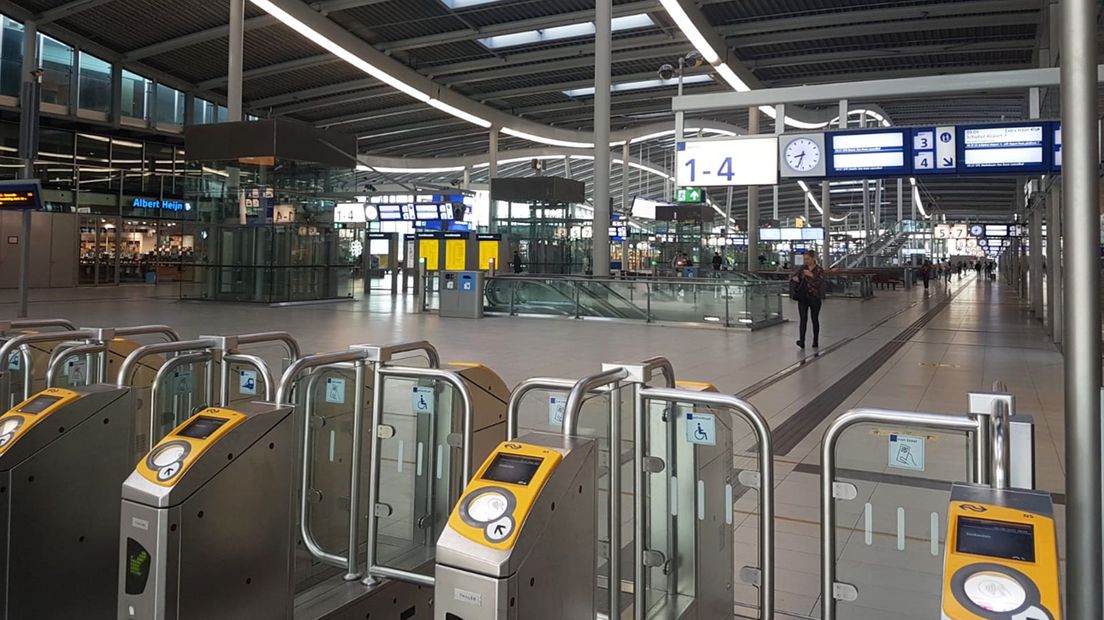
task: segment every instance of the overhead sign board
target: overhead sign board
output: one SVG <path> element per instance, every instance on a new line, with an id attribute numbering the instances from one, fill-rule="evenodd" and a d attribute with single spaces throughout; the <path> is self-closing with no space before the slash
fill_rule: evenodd
<path id="1" fill-rule="evenodd" d="M 1053 137 L 1049 129 L 1049 123 L 1034 122 L 998 125 L 958 127 L 958 173 L 996 172 L 1005 173 L 1037 172 L 1042 173 L 1050 170 Z"/>
<path id="2" fill-rule="evenodd" d="M 916 128 L 912 129 L 913 170 L 916 174 L 953 173 L 957 172 L 957 139 L 955 127 L 951 126 L 933 127 Z"/>
<path id="3" fill-rule="evenodd" d="M 335 223 L 362 223 L 366 222 L 365 204 L 359 203 L 340 203 L 335 206 L 333 217 Z"/>
<path id="4" fill-rule="evenodd" d="M 911 131 L 902 129 L 891 129 L 850 132 L 835 132 L 827 134 L 828 170 L 829 177 L 839 176 L 904 175 L 911 171 Z"/>
<path id="5" fill-rule="evenodd" d="M 774 136 L 756 136 L 714 140 L 701 140 L 682 142 L 677 145 L 676 182 L 678 186 L 772 186 L 778 183 L 778 138 Z"/>
<path id="6" fill-rule="evenodd" d="M 37 180 L 14 180 L 10 181 L 0 181 L 0 210 L 39 210 L 43 209 L 41 194 L 41 183 Z"/>

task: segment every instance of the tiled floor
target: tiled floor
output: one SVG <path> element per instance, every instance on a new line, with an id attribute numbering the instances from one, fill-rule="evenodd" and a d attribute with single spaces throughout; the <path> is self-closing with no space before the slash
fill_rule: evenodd
<path id="1" fill-rule="evenodd" d="M 662 355 L 672 360 L 678 378 L 715 383 L 722 392 L 736 393 L 804 360 L 805 365 L 749 398 L 775 428 L 942 301 L 947 290 L 878 291 L 873 301 L 831 300 L 824 305 L 822 345 L 841 344 L 818 358 L 796 347 L 795 307 L 787 305 L 788 324 L 755 332 L 653 326 L 592 321 L 490 318 L 477 322 L 406 313 L 410 301 L 377 295 L 357 302 L 281 308 L 249 305 L 175 301 L 175 287 L 126 286 L 118 288 L 33 291 L 31 313 L 35 317 L 61 316 L 91 326 L 168 323 L 186 337 L 285 329 L 298 337 L 304 352 L 341 350 L 351 343 L 384 343 L 423 339 L 434 343 L 446 361 L 478 361 L 498 371 L 509 386 L 531 376 L 577 377 L 600 370 L 600 363 Z M 1003 380 L 1017 399 L 1017 413 L 1035 416 L 1038 486 L 1046 491 L 1064 491 L 1061 359 L 1040 326 L 1008 288 L 970 279 L 950 284 L 956 296 L 788 454 L 776 459 L 777 604 L 780 618 L 819 615 L 819 451 L 821 434 L 834 415 L 853 407 L 876 407 L 909 411 L 964 413 L 968 390 L 987 391 L 995 380 Z M 850 479 L 860 491 L 857 500 L 837 502 L 839 579 L 858 586 L 859 600 L 839 606 L 841 619 L 938 617 L 938 579 L 942 556 L 931 553 L 932 513 L 938 538 L 944 534 L 947 492 L 908 485 L 908 475 L 950 481 L 964 478 L 964 442 L 960 437 L 928 432 L 925 472 L 887 470 L 884 432 L 897 429 L 857 427 L 841 443 L 840 467 L 899 476 L 890 478 Z M 754 564 L 756 544 L 755 493 L 747 493 L 737 502 L 736 565 Z M 523 409 L 522 426 L 545 427 L 547 412 L 539 405 Z M 15 316 L 14 291 L 0 291 L 0 317 Z M 736 592 L 739 603 L 752 604 L 755 590 L 742 586 Z M 274 360 L 280 351 L 272 347 L 259 352 Z M 866 535 L 867 502 L 870 506 L 870 535 Z"/>

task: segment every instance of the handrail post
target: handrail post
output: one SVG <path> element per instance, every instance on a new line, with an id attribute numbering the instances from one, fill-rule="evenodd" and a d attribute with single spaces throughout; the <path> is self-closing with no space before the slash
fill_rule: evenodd
<path id="1" fill-rule="evenodd" d="M 360 578 L 358 554 L 359 544 L 361 473 L 363 433 L 364 403 L 366 384 L 366 362 L 357 359 L 354 363 L 355 383 L 351 457 L 349 534 L 348 543 L 348 556 L 344 581 L 354 581 Z M 374 506 L 369 506 L 369 513 L 374 515 Z"/>

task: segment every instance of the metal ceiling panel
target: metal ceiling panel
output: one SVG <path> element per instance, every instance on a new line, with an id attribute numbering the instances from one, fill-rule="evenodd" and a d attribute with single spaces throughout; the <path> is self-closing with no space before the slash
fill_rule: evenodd
<path id="1" fill-rule="evenodd" d="M 262 99 L 268 97 L 316 87 L 337 84 L 356 79 L 362 79 L 368 76 L 346 63 L 335 63 L 315 66 L 265 77 L 260 79 L 247 81 L 244 86 L 244 97 L 246 101 Z"/>
<path id="2" fill-rule="evenodd" d="M 129 0 L 125 2 L 111 2 L 62 20 L 60 24 L 96 42 L 120 51 L 129 51 L 228 23 L 229 7 L 228 0 L 175 0 L 168 2 L 161 0 Z"/>
<path id="3" fill-rule="evenodd" d="M 442 33 L 467 28 L 467 24 L 450 11 L 438 0 L 396 0 L 354 8 L 340 12 L 331 18 L 368 41 L 374 43 Z"/>

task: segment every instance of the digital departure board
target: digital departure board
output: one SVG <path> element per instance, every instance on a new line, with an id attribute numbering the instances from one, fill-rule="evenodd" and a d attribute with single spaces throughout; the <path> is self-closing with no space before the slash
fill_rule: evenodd
<path id="1" fill-rule="evenodd" d="M 1052 137 L 1048 122 L 1035 122 L 997 125 L 958 127 L 958 173 L 997 172 L 1007 174 L 1015 174 L 1023 172 L 1045 172 L 1050 169 L 1052 155 Z"/>
<path id="2" fill-rule="evenodd" d="M 828 168 L 828 176 L 893 176 L 909 174 L 911 170 L 911 158 L 912 135 L 910 130 L 896 129 L 842 132 L 835 132 L 827 134 Z"/>
<path id="3" fill-rule="evenodd" d="M 0 181 L 0 210 L 41 210 L 43 206 L 41 196 L 41 186 L 39 181 L 21 180 L 13 181 Z"/>

